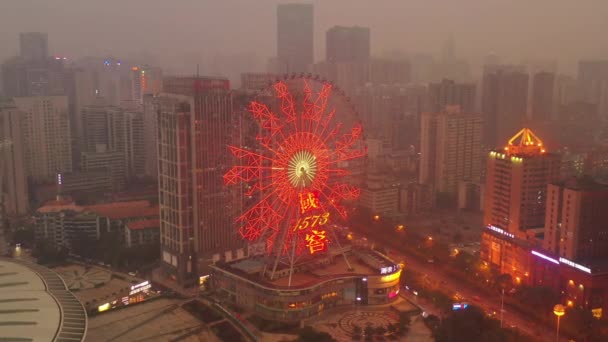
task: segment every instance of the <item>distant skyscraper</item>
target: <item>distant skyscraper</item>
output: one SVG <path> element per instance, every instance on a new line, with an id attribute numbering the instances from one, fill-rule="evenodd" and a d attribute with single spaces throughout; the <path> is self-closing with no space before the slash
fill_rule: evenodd
<path id="1" fill-rule="evenodd" d="M 533 75 L 531 106 L 531 119 L 536 122 L 550 120 L 553 118 L 554 100 L 555 74 L 547 72 L 539 72 Z"/>
<path id="2" fill-rule="evenodd" d="M 564 182 L 549 184 L 547 192 L 547 204 L 545 226 L 545 235 L 543 243 L 544 249 L 564 258 L 575 261 L 590 261 L 608 257 L 608 229 L 605 224 L 608 220 L 608 186 L 597 183 L 589 179 L 573 179 Z"/>
<path id="3" fill-rule="evenodd" d="M 144 114 L 140 112 L 131 112 L 112 106 L 107 106 L 100 105 L 96 106 L 84 106 L 82 113 L 82 119 L 84 123 L 84 131 L 85 135 L 83 149 L 84 152 L 110 152 L 122 154 L 123 163 L 121 167 L 123 170 L 123 179 L 118 179 L 118 176 L 114 177 L 122 185 L 114 187 L 120 189 L 124 183 L 124 178 L 129 177 L 140 176 L 144 174 L 145 153 L 144 142 Z"/>
<path id="4" fill-rule="evenodd" d="M 486 147 L 493 148 L 503 143 L 515 132 L 523 125 L 526 119 L 528 92 L 528 75 L 524 72 L 522 68 L 510 66 L 486 66 L 483 78 L 482 101 L 482 113 L 484 116 L 484 143 Z"/>
<path id="5" fill-rule="evenodd" d="M 158 97 L 158 119 L 159 201 L 160 207 L 162 264 L 164 269 L 181 283 L 197 283 L 199 275 L 207 274 L 209 264 L 221 258 L 241 243 L 235 234 L 233 220 L 239 201 L 223 184 L 223 175 L 231 160 L 226 146 L 231 143 L 235 128 L 233 124 L 233 99 L 228 80 L 193 77 L 163 79 L 164 92 Z"/>
<path id="6" fill-rule="evenodd" d="M 461 111 L 458 106 L 452 106 L 438 113 L 426 113 L 422 115 L 421 129 L 420 162 L 419 183 L 433 185 L 436 192 L 455 198 L 458 190 L 458 183 L 462 181 L 479 182 L 481 174 L 481 144 L 482 120 L 480 115 Z"/>
<path id="7" fill-rule="evenodd" d="M 95 151 L 81 152 L 81 165 L 80 167 L 83 172 L 92 172 L 97 170 L 104 169 L 111 179 L 112 189 L 115 192 L 123 190 L 126 183 L 126 175 L 127 177 L 124 153 L 108 150 L 107 150 L 101 146 Z"/>
<path id="8" fill-rule="evenodd" d="M 352 62 L 365 63 L 369 61 L 371 51 L 370 42 L 370 29 L 366 27 L 360 27 L 356 26 L 352 27 L 334 26 L 327 31 L 326 36 L 326 61 L 334 63 Z"/>
<path id="9" fill-rule="evenodd" d="M 409 83 L 411 75 L 411 70 L 409 62 L 406 60 L 380 59 L 372 59 L 370 63 L 370 70 L 369 72 L 370 82 L 376 84 L 386 84 L 390 85 L 395 84 L 405 84 Z"/>
<path id="10" fill-rule="evenodd" d="M 157 105 L 158 97 L 150 94 L 144 95 L 143 110 L 143 135 L 144 157 L 144 175 L 153 179 L 157 179 L 158 175 L 158 157 L 157 153 L 158 143 L 158 118 Z"/>
<path id="11" fill-rule="evenodd" d="M 476 85 L 472 83 L 457 83 L 451 80 L 444 79 L 439 83 L 431 83 L 429 86 L 429 99 L 431 112 L 438 113 L 444 110 L 446 106 L 453 105 L 458 105 L 463 113 L 473 113 L 475 110 L 475 103 Z"/>
<path id="12" fill-rule="evenodd" d="M 42 96 L 38 97 L 20 97 L 14 98 L 15 105 L 22 114 L 22 137 L 24 145 L 24 160 L 27 175 L 33 182 L 54 180 L 57 174 L 72 171 L 72 163 L 70 125 L 68 114 L 68 101 L 66 96 Z"/>
<path id="13" fill-rule="evenodd" d="M 48 50 L 48 37 L 46 33 L 36 32 L 28 32 L 26 33 L 20 33 L 19 37 L 20 45 L 20 55 L 24 60 L 29 61 L 44 61 L 49 57 Z"/>
<path id="14" fill-rule="evenodd" d="M 581 100 L 598 105 L 598 109 L 599 116 L 604 119 L 608 117 L 608 60 L 595 60 L 591 61 L 583 61 L 579 62 L 578 73 L 578 84 Z"/>
<path id="15" fill-rule="evenodd" d="M 27 176 L 25 171 L 24 156 L 23 150 L 25 147 L 22 140 L 21 121 L 23 118 L 23 113 L 19 112 L 12 102 L 0 102 L 0 146 L 4 142 L 6 145 L 0 147 L 0 207 L 4 201 L 4 212 L 9 215 L 23 215 L 27 213 L 28 209 L 28 201 Z M 6 144 L 7 140 L 11 144 Z"/>
<path id="16" fill-rule="evenodd" d="M 314 23 L 314 13 L 312 4 L 280 4 L 277 8 L 277 52 L 279 68 L 279 73 L 307 72 L 314 61 L 313 47 Z"/>

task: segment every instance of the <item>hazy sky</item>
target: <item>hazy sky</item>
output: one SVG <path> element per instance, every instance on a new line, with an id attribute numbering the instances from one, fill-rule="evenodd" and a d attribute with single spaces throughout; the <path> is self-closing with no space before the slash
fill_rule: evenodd
<path id="1" fill-rule="evenodd" d="M 260 0 L 0 0 L 0 60 L 17 53 L 18 33 L 24 31 L 48 31 L 51 53 L 71 57 L 90 55 L 126 57 L 156 56 L 159 64 L 165 67 L 172 63 L 176 70 L 193 69 L 188 64 L 198 61 L 209 64 L 214 58 L 220 65 L 223 58 L 216 57 L 239 54 L 252 56 L 251 60 L 261 65 L 268 57 L 276 54 L 276 3 L 293 1 Z M 557 59 L 562 70 L 572 71 L 579 58 L 608 58 L 608 0 L 323 0 L 313 1 L 315 8 L 315 55 L 317 60 L 324 58 L 325 30 L 334 25 L 358 25 L 371 27 L 373 53 L 394 49 L 410 52 L 425 52 L 438 55 L 442 42 L 452 33 L 455 39 L 457 55 L 468 59 L 476 65 L 488 52 L 493 52 L 508 60 L 516 62 L 525 59 Z"/>

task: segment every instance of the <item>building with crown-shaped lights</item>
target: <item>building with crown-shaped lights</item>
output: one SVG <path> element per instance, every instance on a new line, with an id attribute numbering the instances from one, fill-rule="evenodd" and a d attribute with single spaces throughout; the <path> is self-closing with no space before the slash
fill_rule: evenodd
<path id="1" fill-rule="evenodd" d="M 547 185 L 559 179 L 560 156 L 546 151 L 543 143 L 530 129 L 524 128 L 511 138 L 503 149 L 497 149 L 490 152 L 487 159 L 485 200 L 484 207 L 484 223 L 485 227 L 482 237 L 481 257 L 503 273 L 510 273 L 517 282 L 524 281 L 529 274 L 530 248 L 540 243 L 544 228 Z"/>

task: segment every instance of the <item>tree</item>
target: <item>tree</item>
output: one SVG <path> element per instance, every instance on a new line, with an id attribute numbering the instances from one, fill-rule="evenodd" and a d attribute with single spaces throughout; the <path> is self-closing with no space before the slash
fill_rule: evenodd
<path id="1" fill-rule="evenodd" d="M 325 332 L 320 332 L 316 330 L 311 326 L 307 326 L 301 329 L 300 329 L 298 333 L 298 338 L 293 342 L 338 342 L 331 335 Z"/>
<path id="2" fill-rule="evenodd" d="M 512 277 L 510 274 L 500 274 L 496 279 L 496 284 L 499 290 L 500 289 L 505 289 L 505 290 L 509 289 L 512 285 L 513 284 Z"/>
<path id="3" fill-rule="evenodd" d="M 389 323 L 387 326 L 387 331 L 388 329 L 389 334 L 394 334 L 398 331 L 398 327 L 397 325 L 393 323 Z"/>
<path id="4" fill-rule="evenodd" d="M 373 326 L 370 324 L 371 325 L 367 325 L 364 330 L 364 334 L 366 337 L 369 336 L 373 336 L 375 334 L 375 330 Z"/>
<path id="5" fill-rule="evenodd" d="M 386 334 L 387 330 L 384 326 L 379 326 L 375 328 L 375 334 L 379 336 L 382 336 Z"/>
<path id="6" fill-rule="evenodd" d="M 399 329 L 400 335 L 404 335 L 409 331 L 411 323 L 411 316 L 409 312 L 402 312 L 399 317 Z"/>

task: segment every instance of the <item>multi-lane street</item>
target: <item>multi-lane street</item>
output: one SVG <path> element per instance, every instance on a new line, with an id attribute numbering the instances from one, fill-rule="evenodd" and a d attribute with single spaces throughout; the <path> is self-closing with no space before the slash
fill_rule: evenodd
<path id="1" fill-rule="evenodd" d="M 501 319 L 501 300 L 500 296 L 493 297 L 476 291 L 467 284 L 445 274 L 444 266 L 433 263 L 423 262 L 411 257 L 395 248 L 395 244 L 387 245 L 386 241 L 382 241 L 367 234 L 358 234 L 357 239 L 378 246 L 382 246 L 391 250 L 390 256 L 397 261 L 404 261 L 405 267 L 419 273 L 424 274 L 424 282 L 428 285 L 438 289 L 448 295 L 452 296 L 458 292 L 459 298 L 458 302 L 465 302 L 480 307 L 488 314 L 499 320 Z M 540 323 L 532 322 L 518 315 L 505 303 L 502 314 L 503 326 L 516 329 L 540 341 L 555 341 L 556 335 L 556 331 Z M 407 290 L 402 291 L 403 296 L 420 305 L 427 313 L 441 316 L 441 313 L 429 303 L 418 297 L 413 292 L 417 289 L 411 288 Z M 566 337 L 560 336 L 560 341 L 569 341 Z M 407 286 L 407 278 L 404 285 L 402 286 Z"/>

